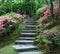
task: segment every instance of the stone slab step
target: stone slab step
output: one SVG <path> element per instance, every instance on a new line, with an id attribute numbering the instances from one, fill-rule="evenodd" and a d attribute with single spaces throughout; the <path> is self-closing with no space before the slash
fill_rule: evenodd
<path id="1" fill-rule="evenodd" d="M 24 30 L 36 30 L 36 28 L 24 28 Z"/>
<path id="2" fill-rule="evenodd" d="M 24 26 L 27 28 L 37 28 L 37 25 L 28 25 Z"/>
<path id="3" fill-rule="evenodd" d="M 26 23 L 26 25 L 36 25 L 36 23 Z"/>
<path id="4" fill-rule="evenodd" d="M 26 21 L 26 23 L 36 23 L 36 21 L 34 20 L 30 20 Z"/>
<path id="5" fill-rule="evenodd" d="M 36 37 L 36 35 L 20 35 L 20 37 Z"/>
<path id="6" fill-rule="evenodd" d="M 28 33 L 36 33 L 36 30 L 24 30 L 21 32 Z"/>
<path id="7" fill-rule="evenodd" d="M 33 23 L 36 24 L 36 22 L 26 22 L 26 25 L 28 23 L 29 24 Z"/>
<path id="8" fill-rule="evenodd" d="M 21 35 L 36 35 L 36 33 L 21 33 Z"/>
<path id="9" fill-rule="evenodd" d="M 13 47 L 16 51 L 20 52 L 27 51 L 37 50 L 36 46 L 30 45 L 14 45 Z"/>
<path id="10" fill-rule="evenodd" d="M 15 44 L 33 44 L 35 42 L 32 40 L 17 40 L 16 39 Z"/>
<path id="11" fill-rule="evenodd" d="M 28 20 L 25 22 L 36 22 L 36 20 Z"/>
<path id="12" fill-rule="evenodd" d="M 36 21 L 36 19 L 28 19 L 28 21 Z"/>
<path id="13" fill-rule="evenodd" d="M 25 52 L 20 52 L 17 54 L 43 54 L 43 52 L 37 51 L 29 51 Z"/>
<path id="14" fill-rule="evenodd" d="M 35 40 L 35 37 L 19 37 L 20 40 Z"/>
<path id="15" fill-rule="evenodd" d="M 38 34 L 34 33 L 22 33 L 21 32 L 20 37 L 34 37 Z"/>

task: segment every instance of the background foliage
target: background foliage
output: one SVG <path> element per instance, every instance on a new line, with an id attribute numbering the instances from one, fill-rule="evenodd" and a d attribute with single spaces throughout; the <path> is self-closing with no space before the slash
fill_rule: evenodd
<path id="1" fill-rule="evenodd" d="M 0 0 L 0 15 L 5 14 L 5 13 L 13 11 L 13 12 L 17 12 L 22 14 L 24 14 L 22 13 L 31 15 L 36 12 L 36 10 L 43 6 L 46 2 L 43 0 L 28 0 L 30 1 L 24 0 Z M 48 0 L 48 1 L 49 1 L 50 0 Z"/>

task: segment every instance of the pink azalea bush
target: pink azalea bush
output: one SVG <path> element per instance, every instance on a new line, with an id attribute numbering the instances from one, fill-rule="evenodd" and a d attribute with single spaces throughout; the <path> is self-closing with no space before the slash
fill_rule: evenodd
<path id="1" fill-rule="evenodd" d="M 23 19 L 27 16 L 23 14 L 24 15 L 20 14 L 16 14 L 15 17 L 17 18 L 12 18 L 8 16 L 9 17 L 5 17 L 7 18 L 0 17 L 0 31 L 4 29 L 5 28 L 7 29 L 9 27 L 9 28 L 14 27 L 12 26 L 16 27 L 14 25 L 18 26 L 16 25 L 18 25 L 18 21 L 21 23 L 21 22 L 19 21 Z M 9 26 L 7 28 L 6 27 L 6 26 Z M 17 20 L 17 19 L 18 19 L 19 20 Z"/>
<path id="2" fill-rule="evenodd" d="M 4 30 L 2 29 L 9 23 L 8 27 L 9 25 L 11 28 L 11 24 L 10 23 L 16 24 L 18 22 L 14 19 L 9 17 L 4 18 L 0 17 L 0 30 Z"/>
<path id="3" fill-rule="evenodd" d="M 48 35 L 49 30 L 44 30 L 43 33 L 47 35 Z"/>
<path id="4" fill-rule="evenodd" d="M 47 17 L 51 16 L 50 9 L 47 9 L 45 13 L 44 11 L 44 16 L 48 16 Z"/>
<path id="5" fill-rule="evenodd" d="M 0 30 L 4 29 L 3 28 L 4 25 L 5 27 L 4 23 L 5 19 L 1 17 L 0 18 Z"/>
<path id="6" fill-rule="evenodd" d="M 48 16 L 47 17 L 51 16 L 50 9 L 48 9 L 44 12 L 44 16 Z M 58 8 L 55 8 L 54 10 L 54 14 L 57 14 L 58 12 Z"/>
<path id="7" fill-rule="evenodd" d="M 16 20 L 9 17 L 4 18 L 9 22 L 15 23 L 16 25 L 17 21 Z"/>
<path id="8" fill-rule="evenodd" d="M 42 23 L 43 22 L 48 19 L 51 15 L 50 9 L 48 9 L 44 12 L 44 16 L 40 17 L 39 21 Z M 58 8 L 54 8 L 54 14 L 58 14 Z"/>
<path id="9" fill-rule="evenodd" d="M 43 20 L 45 19 L 41 17 L 39 20 L 41 22 L 45 21 Z"/>
<path id="10" fill-rule="evenodd" d="M 4 43 L 3 46 L 5 43 L 3 42 L 6 42 L 2 40 L 11 40 L 12 38 L 11 34 L 14 34 L 15 35 L 14 31 L 15 33 L 17 28 L 20 29 L 22 29 L 18 27 L 22 24 L 22 22 L 20 22 L 24 19 L 15 17 L 15 14 L 13 14 L 11 16 L 9 15 L 4 17 L 6 18 L 0 17 L 0 42 Z M 24 15 L 23 15 L 24 17 L 26 16 Z M 19 15 L 19 17 L 20 17 L 20 16 Z M 21 20 L 21 21 L 20 21 L 20 20 Z"/>
<path id="11" fill-rule="evenodd" d="M 16 15 L 17 18 L 22 18 L 23 20 L 26 16 L 27 15 L 17 14 Z"/>
<path id="12" fill-rule="evenodd" d="M 52 30 L 44 30 L 43 33 L 49 36 L 53 36 L 55 32 Z"/>
<path id="13" fill-rule="evenodd" d="M 48 18 L 45 16 L 41 17 L 39 20 L 41 23 Z"/>
<path id="14" fill-rule="evenodd" d="M 58 46 L 60 46 L 60 32 L 59 31 L 55 31 L 54 32 L 53 27 L 57 25 L 53 25 L 53 21 L 52 23 L 53 18 L 50 16 L 52 16 L 50 10 L 51 9 L 47 9 L 44 13 L 44 15 L 43 16 L 39 18 L 39 25 L 37 25 L 41 27 L 39 27 L 39 34 L 38 38 L 39 36 L 38 42 L 40 42 L 39 45 L 40 47 L 44 48 L 43 47 L 46 47 L 48 50 L 47 45 L 48 47 L 54 49 L 52 48 L 57 49 L 55 47 L 57 46 L 58 49 Z M 55 17 L 57 16 L 58 12 L 58 8 L 54 8 L 53 12 Z M 42 26 L 40 26 L 41 25 L 42 23 Z M 55 21 L 55 18 L 54 19 Z M 58 23 L 59 23 L 59 22 L 58 21 Z M 54 27 L 54 29 L 55 29 L 55 28 Z M 42 43 L 43 43 L 43 44 L 42 45 Z M 41 46 L 40 45 L 41 43 Z M 44 50 L 45 50 L 46 49 L 44 49 Z M 49 52 L 50 52 L 50 51 L 49 50 Z M 48 54 L 49 54 L 49 53 L 48 52 Z M 54 54 L 54 53 L 53 52 L 53 54 Z"/>
<path id="15" fill-rule="evenodd" d="M 58 12 L 58 8 L 55 8 L 54 10 L 54 14 L 57 14 Z"/>

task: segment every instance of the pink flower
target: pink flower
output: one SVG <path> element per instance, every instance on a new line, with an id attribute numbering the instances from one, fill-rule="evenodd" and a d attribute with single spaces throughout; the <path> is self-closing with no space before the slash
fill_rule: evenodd
<path id="1" fill-rule="evenodd" d="M 17 19 L 18 18 L 22 18 L 23 20 L 26 16 L 26 15 L 16 14 Z"/>
<path id="2" fill-rule="evenodd" d="M 48 31 L 50 30 L 44 30 L 44 32 L 43 33 L 49 36 L 54 36 L 54 31 L 52 30 Z"/>
<path id="3" fill-rule="evenodd" d="M 48 34 L 50 36 L 54 36 L 54 33 L 56 33 L 52 30 L 50 30 Z"/>
<path id="4" fill-rule="evenodd" d="M 0 22 L 6 21 L 5 20 L 5 18 L 0 18 Z"/>
<path id="5" fill-rule="evenodd" d="M 41 17 L 39 20 L 41 23 L 46 19 L 48 18 L 45 16 Z"/>
<path id="6" fill-rule="evenodd" d="M 14 19 L 13 19 L 10 21 L 16 24 L 18 22 Z"/>
<path id="7" fill-rule="evenodd" d="M 52 30 L 48 31 L 51 33 L 54 33 L 54 31 Z"/>
<path id="8" fill-rule="evenodd" d="M 25 15 L 21 15 L 20 18 L 24 19 L 26 16 Z"/>
<path id="9" fill-rule="evenodd" d="M 5 19 L 9 22 L 10 22 L 12 18 L 8 17 Z"/>
<path id="10" fill-rule="evenodd" d="M 7 17 L 6 16 L 6 20 L 11 20 L 13 18 Z"/>
<path id="11" fill-rule="evenodd" d="M 50 24 L 48 23 L 44 25 L 46 27 Z"/>
<path id="12" fill-rule="evenodd" d="M 43 33 L 47 35 L 48 35 L 49 30 L 44 30 Z"/>
<path id="13" fill-rule="evenodd" d="M 43 20 L 45 19 L 41 17 L 39 20 L 41 22 L 45 21 Z"/>
<path id="14" fill-rule="evenodd" d="M 20 18 L 21 14 L 16 14 L 16 17 L 19 18 Z"/>
<path id="15" fill-rule="evenodd" d="M 0 31 L 3 30 L 3 26 L 0 25 Z"/>
<path id="16" fill-rule="evenodd" d="M 47 9 L 45 13 L 44 11 L 44 16 L 50 17 L 49 16 L 51 15 L 50 10 L 51 9 Z"/>
<path id="17" fill-rule="evenodd" d="M 5 26 L 5 24 L 2 24 L 2 26 Z"/>
<path id="18" fill-rule="evenodd" d="M 23 15 L 24 19 L 26 16 L 27 15 Z"/>
<path id="19" fill-rule="evenodd" d="M 58 9 L 54 9 L 54 14 L 57 14 L 58 13 Z"/>

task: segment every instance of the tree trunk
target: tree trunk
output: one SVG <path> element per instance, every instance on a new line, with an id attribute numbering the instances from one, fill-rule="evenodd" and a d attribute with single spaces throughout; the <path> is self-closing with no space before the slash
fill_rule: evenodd
<path id="1" fill-rule="evenodd" d="M 45 1 L 48 6 L 49 4 L 47 0 L 46 0 Z"/>
<path id="2" fill-rule="evenodd" d="M 60 19 L 60 0 L 59 1 L 59 9 L 58 7 L 59 13 L 58 14 Z"/>
<path id="3" fill-rule="evenodd" d="M 53 5 L 53 0 L 50 0 L 50 3 L 51 7 L 50 7 L 52 18 L 53 24 L 55 24 L 54 13 L 54 12 L 53 8 L 54 10 Z"/>

